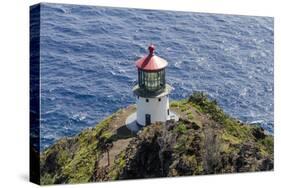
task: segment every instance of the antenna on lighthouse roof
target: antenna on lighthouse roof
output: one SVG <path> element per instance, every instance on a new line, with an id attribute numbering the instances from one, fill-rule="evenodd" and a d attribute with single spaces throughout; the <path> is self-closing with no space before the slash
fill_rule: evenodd
<path id="1" fill-rule="evenodd" d="M 149 52 L 149 55 L 154 55 L 155 46 L 152 44 L 150 44 L 148 48 Z"/>

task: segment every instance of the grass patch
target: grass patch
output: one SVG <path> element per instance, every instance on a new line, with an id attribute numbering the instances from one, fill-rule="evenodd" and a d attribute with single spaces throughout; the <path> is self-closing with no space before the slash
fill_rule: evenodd
<path id="1" fill-rule="evenodd" d="M 188 113 L 187 116 L 189 120 L 193 120 L 194 118 L 194 116 L 190 113 Z"/>
<path id="2" fill-rule="evenodd" d="M 122 151 L 118 156 L 118 157 L 119 158 L 115 159 L 114 164 L 115 164 L 111 169 L 109 175 L 109 177 L 113 180 L 117 180 L 119 178 L 120 174 L 121 173 L 123 168 L 125 167 L 126 163 L 125 155 L 125 151 Z"/>
<path id="3" fill-rule="evenodd" d="M 185 136 L 181 136 L 177 141 L 177 142 L 174 147 L 175 151 L 178 153 L 184 153 L 186 149 L 187 139 L 187 137 Z"/>
<path id="4" fill-rule="evenodd" d="M 218 105 L 216 100 L 209 100 L 207 96 L 202 92 L 195 92 L 188 100 L 191 104 L 193 106 L 199 111 L 207 114 L 215 121 L 223 125 L 228 134 L 243 140 L 244 141 L 245 141 L 252 137 L 251 131 L 251 127 L 245 125 L 241 126 L 236 119 L 232 118 L 228 115 L 223 112 L 223 111 Z"/>
<path id="5" fill-rule="evenodd" d="M 271 136 L 266 136 L 265 138 L 259 141 L 259 144 L 263 146 L 263 148 L 267 153 L 272 155 L 274 151 L 274 140 L 272 136 L 270 135 Z"/>
<path id="6" fill-rule="evenodd" d="M 224 132 L 222 135 L 222 140 L 226 141 L 228 143 L 235 144 L 239 144 L 243 141 L 242 140 L 232 135 L 227 133 L 228 132 Z"/>
<path id="7" fill-rule="evenodd" d="M 186 125 L 182 122 L 178 122 L 180 123 L 174 128 L 174 132 L 175 131 L 179 134 L 186 134 L 188 130 Z"/>
<path id="8" fill-rule="evenodd" d="M 79 134 L 76 138 L 77 140 L 74 141 L 70 139 L 69 140 L 65 139 L 59 141 L 52 147 L 48 149 L 42 153 L 42 169 L 46 167 L 51 168 L 55 166 L 57 168 L 55 170 L 49 171 L 47 169 L 42 172 L 41 176 L 42 184 L 67 183 L 79 183 L 88 182 L 92 179 L 96 166 L 97 161 L 106 148 L 106 143 L 111 142 L 112 134 L 108 129 L 109 124 L 114 116 L 110 116 L 96 125 L 96 127 L 91 129 L 87 129 Z M 51 160 L 45 160 L 50 158 L 51 156 Z"/>
<path id="9" fill-rule="evenodd" d="M 179 108 L 181 112 L 186 112 L 189 108 L 190 107 L 186 104 L 188 104 L 188 100 L 187 99 L 183 99 L 178 101 L 173 101 L 170 103 L 170 107 Z"/>

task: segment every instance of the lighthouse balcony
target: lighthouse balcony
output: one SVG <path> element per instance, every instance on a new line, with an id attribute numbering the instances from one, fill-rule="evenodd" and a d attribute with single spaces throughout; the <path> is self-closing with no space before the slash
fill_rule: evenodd
<path id="1" fill-rule="evenodd" d="M 139 85 L 135 85 L 133 88 L 133 91 L 135 95 L 142 97 L 149 98 L 160 97 L 168 95 L 173 89 L 169 84 L 165 84 L 165 87 L 164 87 L 160 89 L 155 91 L 147 90 L 144 88 L 139 87 Z"/>

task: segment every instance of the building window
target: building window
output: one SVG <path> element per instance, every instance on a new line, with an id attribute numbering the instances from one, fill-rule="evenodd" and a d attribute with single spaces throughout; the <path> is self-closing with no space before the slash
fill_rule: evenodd
<path id="1" fill-rule="evenodd" d="M 146 99 L 146 102 L 149 102 L 149 99 Z"/>
<path id="2" fill-rule="evenodd" d="M 159 103 L 161 100 L 161 98 L 158 98 Z"/>
<path id="3" fill-rule="evenodd" d="M 167 113 L 169 116 L 169 110 L 168 108 Z"/>

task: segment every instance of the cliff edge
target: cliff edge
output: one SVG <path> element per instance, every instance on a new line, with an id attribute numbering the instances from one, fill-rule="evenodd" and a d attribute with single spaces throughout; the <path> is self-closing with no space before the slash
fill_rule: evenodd
<path id="1" fill-rule="evenodd" d="M 165 177 L 243 172 L 264 171 L 273 170 L 273 136 L 266 133 L 262 128 L 257 125 L 248 125 L 224 113 L 222 109 L 217 105 L 216 101 L 211 100 L 201 92 L 196 92 L 187 99 L 170 102 L 171 109 L 179 115 L 180 119 L 178 122 L 170 121 L 163 123 L 156 123 L 144 128 L 136 134 L 132 133 L 124 124 L 127 117 L 135 111 L 135 106 L 130 106 L 124 109 L 121 109 L 101 122 L 94 128 L 90 128 L 73 137 L 61 139 L 53 145 L 41 153 L 40 158 L 40 180 L 41 184 L 81 183 L 86 182 L 144 178 Z"/>

